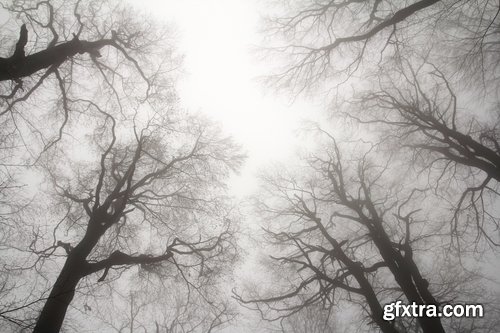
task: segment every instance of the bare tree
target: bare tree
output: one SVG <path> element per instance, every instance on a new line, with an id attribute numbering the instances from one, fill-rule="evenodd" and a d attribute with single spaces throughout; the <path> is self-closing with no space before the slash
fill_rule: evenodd
<path id="1" fill-rule="evenodd" d="M 417 1 L 409 4 L 395 1 L 344 1 L 296 2 L 290 1 L 290 13 L 271 20 L 269 31 L 284 39 L 285 46 L 274 49 L 291 58 L 284 70 L 276 75 L 278 82 L 289 84 L 294 88 L 314 90 L 318 85 L 337 86 L 332 109 L 363 124 L 370 124 L 367 129 L 386 129 L 378 140 L 390 143 L 388 150 L 403 146 L 411 168 L 420 167 L 436 191 L 441 191 L 443 204 L 450 206 L 454 213 L 449 219 L 458 246 L 480 248 L 479 241 L 485 239 L 489 245 L 499 246 L 498 232 L 499 218 L 495 208 L 497 204 L 500 154 L 497 105 L 498 101 L 498 43 L 494 42 L 499 31 L 498 4 L 490 1 L 478 2 Z M 353 89 L 335 85 L 347 81 Z M 458 198 L 452 193 L 459 191 Z"/>
<path id="2" fill-rule="evenodd" d="M 156 272 L 178 270 L 179 276 L 191 287 L 200 288 L 222 272 L 224 265 L 232 261 L 237 253 L 232 237 L 235 227 L 231 207 L 226 205 L 223 191 L 225 178 L 230 170 L 237 169 L 242 159 L 237 147 L 227 138 L 221 138 L 217 130 L 203 120 L 193 117 L 186 119 L 175 119 L 172 114 L 164 116 L 156 113 L 140 130 L 137 123 L 132 138 L 119 138 L 116 134 L 116 121 L 108 114 L 103 128 L 108 128 L 108 134 L 98 131 L 100 139 L 95 146 L 102 153 L 93 166 L 87 160 L 81 167 L 69 168 L 65 167 L 63 155 L 57 155 L 57 166 L 47 162 L 46 166 L 60 202 L 65 211 L 61 220 L 38 234 L 31 247 L 33 252 L 45 261 L 62 249 L 66 258 L 43 308 L 34 328 L 34 332 L 56 332 L 60 330 L 67 310 L 75 295 L 76 288 L 84 279 L 100 272 L 99 282 L 107 280 L 114 270 L 121 272 L 126 268 L 136 265 L 147 271 Z"/>
<path id="3" fill-rule="evenodd" d="M 272 41 L 269 49 L 273 54 L 281 55 L 286 59 L 284 68 L 271 76 L 273 82 L 290 88 L 295 92 L 306 89 L 311 90 L 326 79 L 330 87 L 336 82 L 341 83 L 354 78 L 353 74 L 357 72 L 362 77 L 377 71 L 380 64 L 391 64 L 395 57 L 410 58 L 425 57 L 440 67 L 446 65 L 451 71 L 466 73 L 470 80 L 472 75 L 482 83 L 494 81 L 498 76 L 498 46 L 496 42 L 499 32 L 499 7 L 496 1 L 441 1 L 437 0 L 403 1 L 381 0 L 359 1 L 355 0 L 339 1 L 292 1 L 281 2 L 279 14 L 268 19 L 266 34 Z M 484 88 L 490 91 L 490 87 L 484 84 Z M 452 62 L 458 66 L 449 66 Z"/>
<path id="4" fill-rule="evenodd" d="M 178 66 L 168 39 L 173 35 L 150 19 L 143 18 L 136 12 L 119 2 L 82 0 L 68 1 L 34 1 L 5 1 L 1 4 L 11 16 L 3 28 L 3 45 L 12 45 L 13 51 L 8 48 L 2 50 L 7 56 L 0 59 L 0 119 L 3 133 L 11 133 L 18 147 L 24 145 L 26 152 L 18 157 L 21 163 L 26 163 L 26 156 L 38 157 L 40 151 L 46 150 L 60 141 L 71 116 L 87 112 L 88 105 L 81 100 L 91 100 L 116 117 L 130 115 L 129 110 L 137 108 L 140 103 L 159 95 L 172 95 L 172 75 L 164 75 Z"/>
<path id="5" fill-rule="evenodd" d="M 447 200 L 452 202 L 454 213 L 451 219 L 453 235 L 459 238 L 464 237 L 468 230 L 476 229 L 476 241 L 484 237 L 490 244 L 499 245 L 497 232 L 500 220 L 495 211 L 495 202 L 498 198 L 500 175 L 500 137 L 498 113 L 493 111 L 488 115 L 466 107 L 468 98 L 457 93 L 455 88 L 440 70 L 433 65 L 423 62 L 419 66 L 403 61 L 378 76 L 372 89 L 358 92 L 347 109 L 345 115 L 363 124 L 378 125 L 371 128 L 380 132 L 381 140 L 400 147 L 409 154 L 412 167 L 423 173 L 436 192 L 440 191 Z M 455 199 L 449 191 L 458 188 L 464 190 L 459 190 L 459 197 Z M 489 100 L 483 104 L 488 108 Z"/>
<path id="6" fill-rule="evenodd" d="M 101 273 L 98 282 L 108 281 L 112 284 L 132 266 L 167 279 L 182 281 L 187 289 L 201 293 L 204 288 L 215 288 L 215 280 L 236 257 L 237 253 L 232 237 L 235 230 L 234 213 L 224 192 L 225 179 L 230 171 L 237 169 L 243 158 L 230 139 L 221 137 L 217 128 L 199 117 L 181 115 L 177 108 L 177 98 L 173 85 L 178 62 L 173 50 L 169 31 L 120 2 L 83 0 L 67 1 L 5 1 L 1 3 L 10 16 L 2 31 L 3 56 L 0 60 L 0 108 L 2 163 L 8 175 L 28 165 L 28 171 L 46 174 L 40 185 L 48 191 L 36 191 L 33 207 L 15 218 L 9 217 L 5 220 L 9 227 L 17 224 L 23 233 L 11 238 L 1 252 L 8 258 L 1 276 L 6 279 L 1 292 L 7 293 L 0 311 L 1 318 L 25 329 L 34 328 L 36 332 L 56 332 L 60 330 L 67 311 L 76 294 L 91 298 L 99 288 L 94 284 L 94 274 Z M 210 323 L 217 327 L 228 319 L 224 309 Z M 7 278 L 17 275 L 26 281 L 19 290 Z M 206 295 L 219 296 L 214 292 L 205 294 L 204 302 L 216 302 Z M 17 201 L 9 196 L 10 208 Z M 16 187 L 29 176 L 13 183 Z M 2 218 L 8 210 L 2 207 Z"/>
<path id="7" fill-rule="evenodd" d="M 348 122 L 368 124 L 362 129 L 376 130 L 379 136 L 371 136 L 373 132 L 352 135 L 373 142 L 370 155 L 377 155 L 374 160 L 354 154 L 360 147 L 351 147 L 342 153 L 331 135 L 325 133 L 331 140 L 321 154 L 312 156 L 297 173 L 287 174 L 285 170 L 264 179 L 268 198 L 259 200 L 258 208 L 269 222 L 266 233 L 272 248 L 280 288 L 262 288 L 259 293 L 236 297 L 244 304 L 257 309 L 268 320 L 283 319 L 318 303 L 328 309 L 345 302 L 358 304 L 368 316 L 367 323 L 385 332 L 429 332 L 460 331 L 469 324 L 469 331 L 493 331 L 495 319 L 456 322 L 429 316 L 388 322 L 382 319 L 383 304 L 400 299 L 408 303 L 440 305 L 450 301 L 482 302 L 486 290 L 495 291 L 480 274 L 463 267 L 469 258 L 461 246 L 451 247 L 453 238 L 468 247 L 477 248 L 483 238 L 491 245 L 498 245 L 498 137 L 498 43 L 499 7 L 497 2 L 459 1 L 335 1 L 287 1 L 279 16 L 270 19 L 267 32 L 271 42 L 270 51 L 284 57 L 284 68 L 269 77 L 273 83 L 290 90 L 294 94 L 306 90 L 312 93 L 326 89 L 335 93 L 331 109 L 348 117 Z M 445 264 L 448 260 L 459 266 L 457 271 Z M 474 291 L 468 288 L 477 283 L 480 287 Z"/>
<path id="8" fill-rule="evenodd" d="M 391 322 L 383 318 L 384 304 L 398 300 L 411 304 L 434 305 L 437 309 L 444 303 L 461 298 L 477 279 L 464 271 L 451 275 L 441 267 L 450 257 L 446 254 L 448 229 L 441 218 L 446 212 L 435 208 L 431 215 L 430 209 L 432 198 L 429 187 L 411 188 L 398 171 L 400 164 L 393 160 L 381 162 L 369 157 L 378 149 L 374 146 L 357 158 L 352 151 L 361 150 L 363 146 L 350 145 L 349 155 L 342 154 L 334 138 L 327 134 L 329 140 L 324 152 L 308 158 L 308 163 L 296 174 L 281 171 L 264 179 L 267 196 L 260 195 L 257 208 L 269 222 L 265 232 L 275 254 L 270 257 L 276 262 L 279 288 L 262 289 L 259 293 L 236 297 L 242 303 L 260 310 L 262 315 L 269 320 L 283 319 L 309 307 L 321 305 L 327 309 L 347 303 L 358 305 L 368 316 L 367 324 L 376 326 L 383 332 L 443 332 L 451 326 L 440 318 L 427 313 L 418 318 L 404 318 Z M 472 302 L 472 291 L 466 300 Z M 473 296 L 480 299 L 481 292 Z"/>

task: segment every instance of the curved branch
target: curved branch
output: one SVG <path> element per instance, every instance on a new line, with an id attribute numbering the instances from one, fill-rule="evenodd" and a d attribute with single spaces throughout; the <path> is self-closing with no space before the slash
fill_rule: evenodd
<path id="1" fill-rule="evenodd" d="M 366 41 L 373 37 L 378 33 L 386 28 L 394 25 L 406 19 L 417 12 L 435 4 L 441 0 L 422 0 L 402 9 L 397 11 L 394 15 L 377 25 L 367 32 L 365 33 L 348 37 L 338 38 L 332 43 L 328 45 L 321 48 L 321 50 L 325 50 L 330 51 L 336 48 L 340 45 L 346 43 L 362 41 Z"/>
<path id="2" fill-rule="evenodd" d="M 89 264 L 87 269 L 85 273 L 85 276 L 99 271 L 105 269 L 104 273 L 98 281 L 100 282 L 104 281 L 104 280 L 107 275 L 110 268 L 114 266 L 132 265 L 136 264 L 143 265 L 158 263 L 170 259 L 173 255 L 173 253 L 169 251 L 162 255 L 158 256 L 152 256 L 143 254 L 138 256 L 133 256 L 129 255 L 117 250 L 112 253 L 108 258 L 98 262 Z"/>

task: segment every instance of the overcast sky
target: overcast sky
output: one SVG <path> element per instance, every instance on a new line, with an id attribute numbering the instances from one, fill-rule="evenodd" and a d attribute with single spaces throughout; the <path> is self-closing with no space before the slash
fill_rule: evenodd
<path id="1" fill-rule="evenodd" d="M 261 169 L 272 164 L 282 162 L 293 157 L 301 142 L 297 133 L 302 120 L 320 116 L 319 108 L 310 101 L 296 99 L 292 105 L 290 96 L 265 89 L 258 79 L 272 68 L 273 64 L 259 59 L 256 51 L 261 43 L 262 37 L 258 30 L 261 25 L 261 14 L 258 0 L 175 0 L 171 1 L 151 0 L 128 0 L 133 4 L 149 13 L 159 20 L 173 25 L 177 33 L 179 52 L 185 56 L 183 67 L 185 74 L 181 78 L 178 87 L 182 105 L 193 111 L 201 111 L 220 123 L 223 127 L 246 151 L 248 158 L 239 176 L 235 176 L 230 183 L 232 193 L 241 198 L 254 192 L 257 188 L 256 174 Z M 258 314 L 240 308 L 246 315 L 225 329 L 224 332 L 250 332 L 261 329 L 254 325 L 261 325 Z M 246 277 L 256 268 L 248 263 L 245 267 L 241 267 L 236 274 L 238 279 Z M 249 219 L 247 223 L 254 224 L 253 219 Z"/>
<path id="2" fill-rule="evenodd" d="M 256 189 L 255 174 L 258 169 L 275 162 L 289 158 L 294 152 L 299 142 L 296 131 L 302 119 L 311 119 L 318 115 L 312 102 L 297 100 L 292 104 L 289 97 L 264 88 L 258 81 L 258 77 L 272 68 L 272 64 L 258 60 L 255 52 L 262 38 L 258 31 L 264 4 L 254 0 L 182 0 L 165 1 L 157 0 L 128 0 L 133 4 L 161 21 L 173 24 L 177 32 L 179 50 L 185 57 L 183 68 L 186 73 L 181 79 L 178 86 L 182 104 L 191 110 L 203 112 L 222 124 L 224 129 L 240 143 L 248 155 L 248 159 L 240 175 L 231 182 L 233 195 L 243 196 L 251 193 Z"/>

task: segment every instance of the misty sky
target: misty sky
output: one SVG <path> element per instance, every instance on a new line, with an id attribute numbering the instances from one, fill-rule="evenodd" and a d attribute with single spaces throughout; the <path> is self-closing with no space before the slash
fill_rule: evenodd
<path id="1" fill-rule="evenodd" d="M 297 132 L 302 120 L 319 116 L 320 107 L 309 101 L 296 100 L 292 102 L 290 96 L 265 89 L 259 78 L 273 67 L 272 63 L 261 60 L 257 51 L 263 36 L 258 30 L 262 25 L 261 20 L 267 6 L 263 2 L 248 0 L 197 0 L 175 1 L 146 0 L 142 1 L 129 0 L 133 5 L 162 22 L 171 24 L 178 37 L 177 45 L 179 52 L 185 56 L 183 67 L 185 74 L 181 75 L 178 87 L 182 105 L 193 111 L 201 111 L 222 124 L 223 128 L 241 144 L 249 156 L 239 176 L 233 178 L 231 191 L 238 196 L 247 195 L 256 189 L 255 174 L 259 168 L 291 157 L 300 142 Z"/>
<path id="2" fill-rule="evenodd" d="M 17 311 L 15 326 L 32 320 L 35 332 L 53 332 L 45 327 L 112 329 L 183 329 L 184 321 L 195 331 L 220 323 L 222 333 L 279 332 L 313 332 L 317 322 L 320 332 L 414 331 L 433 333 L 438 328 L 480 324 L 487 328 L 499 326 L 500 268 L 498 250 L 500 196 L 500 116 L 483 105 L 478 96 L 488 94 L 486 69 L 477 75 L 485 81 L 479 89 L 473 71 L 446 61 L 453 58 L 477 64 L 469 54 L 461 55 L 466 39 L 482 41 L 478 45 L 495 44 L 500 35 L 500 7 L 490 22 L 496 24 L 495 38 L 475 33 L 460 33 L 488 16 L 467 19 L 455 13 L 473 13 L 478 3 L 416 0 L 412 2 L 330 2 L 283 2 L 271 0 L 125 0 L 101 12 L 99 1 L 83 8 L 66 1 L 16 9 L 19 2 L 0 10 L 0 27 L 5 20 L 3 41 L 13 44 L 0 66 L 5 88 L 13 94 L 0 96 L 6 119 L 2 144 L 13 157 L 5 157 L 0 200 L 6 198 L 0 221 L 10 228 L 0 236 L 4 281 L 15 281 L 11 293 L 0 280 L 0 292 L 15 300 L 3 311 L 0 303 L 0 323 L 9 318 L 3 314 Z M 431 306 L 448 304 L 484 304 L 489 312 L 483 321 L 437 319 L 424 315 L 389 320 L 380 316 L 382 307 L 396 300 Z M 492 67 L 493 102 L 498 104 L 500 65 L 487 58 L 477 62 Z M 168 27 L 171 50 L 157 40 L 157 23 Z M 200 112 L 222 128 L 223 135 L 202 117 L 182 117 Z M 275 83 L 264 84 L 282 65 L 284 69 Z M 164 54 L 171 72 L 158 65 L 158 54 Z M 169 78 L 179 97 L 180 109 L 172 97 Z M 30 72 L 26 70 L 32 59 L 43 63 Z M 457 75 L 472 76 L 467 88 Z M 276 34 L 264 20 L 273 16 Z M 26 300 L 17 301 L 17 288 L 26 294 Z M 273 48 L 272 57 L 264 54 L 264 45 Z M 17 189 L 18 176 L 28 187 Z M 225 137 L 232 137 L 241 150 Z M 41 151 L 39 159 L 31 153 Z"/>

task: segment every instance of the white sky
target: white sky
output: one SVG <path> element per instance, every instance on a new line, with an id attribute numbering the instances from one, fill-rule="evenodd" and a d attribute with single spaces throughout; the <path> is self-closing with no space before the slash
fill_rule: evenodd
<path id="1" fill-rule="evenodd" d="M 253 52 L 261 40 L 258 30 L 260 22 L 260 14 L 258 10 L 258 0 L 174 0 L 170 1 L 152 0 L 128 0 L 133 4 L 151 14 L 157 19 L 174 25 L 178 33 L 178 49 L 185 57 L 183 69 L 187 73 L 181 79 L 178 87 L 183 105 L 194 111 L 202 111 L 223 125 L 224 129 L 240 143 L 248 155 L 248 159 L 240 175 L 231 182 L 232 193 L 241 196 L 249 194 L 255 189 L 255 172 L 269 163 L 285 159 L 293 154 L 298 141 L 295 131 L 300 125 L 300 120 L 316 114 L 310 104 L 298 101 L 291 105 L 287 96 L 279 96 L 272 91 L 266 91 L 257 81 L 257 77 L 271 68 L 270 64 L 259 61 Z"/>
<path id="2" fill-rule="evenodd" d="M 177 32 L 179 52 L 185 56 L 183 69 L 186 73 L 181 79 L 178 86 L 182 104 L 190 110 L 201 111 L 222 124 L 224 130 L 243 146 L 248 158 L 239 176 L 235 176 L 230 183 L 231 193 L 241 198 L 254 192 L 257 188 L 256 174 L 258 170 L 274 163 L 290 159 L 302 142 L 297 133 L 303 119 L 309 119 L 320 114 L 320 108 L 313 106 L 311 101 L 296 100 L 292 106 L 289 96 L 280 95 L 270 90 L 266 91 L 257 79 L 274 67 L 272 63 L 257 60 L 255 51 L 263 37 L 258 33 L 261 17 L 258 8 L 259 0 L 174 0 L 170 1 L 152 0 L 128 0 L 134 5 L 148 12 L 161 21 L 173 24 Z M 260 322 L 258 314 L 240 309 L 245 312 L 245 317 L 229 326 L 224 332 L 252 332 Z M 254 274 L 250 264 L 237 271 L 238 278 Z M 250 224 L 256 221 L 245 221 Z"/>

